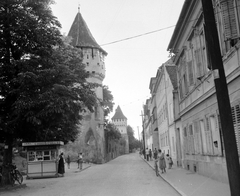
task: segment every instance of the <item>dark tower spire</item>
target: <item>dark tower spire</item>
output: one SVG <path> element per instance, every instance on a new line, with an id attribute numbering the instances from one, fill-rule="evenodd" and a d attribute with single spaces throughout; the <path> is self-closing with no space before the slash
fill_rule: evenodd
<path id="1" fill-rule="evenodd" d="M 105 55 L 107 55 L 107 52 L 102 49 L 96 41 L 92 35 L 89 29 L 80 12 L 80 4 L 78 7 L 78 12 L 76 16 L 68 34 L 69 37 L 72 37 L 72 40 L 71 45 L 81 48 L 95 48 L 99 50 Z"/>
<path id="2" fill-rule="evenodd" d="M 120 107 L 119 105 L 115 111 L 115 113 L 113 117 L 112 116 L 112 120 L 118 119 L 127 120 L 127 119 L 124 115 Z"/>

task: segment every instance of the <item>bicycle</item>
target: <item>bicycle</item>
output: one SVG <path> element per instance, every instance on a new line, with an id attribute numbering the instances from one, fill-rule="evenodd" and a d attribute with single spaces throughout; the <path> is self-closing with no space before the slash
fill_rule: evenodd
<path id="1" fill-rule="evenodd" d="M 21 173 L 19 171 L 15 164 L 6 164 L 8 165 L 3 165 L 3 167 L 7 168 L 8 171 L 10 184 L 13 186 L 14 185 L 16 181 L 21 185 L 23 181 L 23 177 Z"/>
<path id="2" fill-rule="evenodd" d="M 157 165 L 158 160 L 156 159 L 154 160 L 155 164 L 155 168 L 156 176 L 159 176 L 158 163 Z"/>

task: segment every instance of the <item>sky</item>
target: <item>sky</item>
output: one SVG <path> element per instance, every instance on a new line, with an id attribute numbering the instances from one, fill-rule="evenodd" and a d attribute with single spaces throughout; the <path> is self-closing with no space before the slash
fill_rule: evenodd
<path id="1" fill-rule="evenodd" d="M 139 133 L 141 136 L 142 126 L 142 119 L 141 115 L 143 110 L 143 106 L 150 97 L 150 93 L 149 86 L 151 77 L 155 77 L 158 68 L 169 59 L 169 53 L 167 49 L 169 43 L 182 8 L 184 0 L 67 0 L 55 0 L 55 4 L 51 6 L 53 13 L 58 19 L 62 26 L 61 33 L 67 35 L 78 11 L 78 6 L 80 6 L 80 12 L 97 43 L 108 53 L 105 59 L 106 75 L 103 84 L 108 86 L 114 98 L 114 109 L 109 118 L 113 116 L 118 105 L 119 105 L 123 113 L 128 118 L 128 124 L 133 128 L 135 138 L 139 139 Z"/>

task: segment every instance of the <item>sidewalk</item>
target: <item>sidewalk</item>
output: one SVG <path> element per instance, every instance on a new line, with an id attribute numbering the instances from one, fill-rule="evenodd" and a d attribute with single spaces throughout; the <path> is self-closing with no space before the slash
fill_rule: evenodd
<path id="1" fill-rule="evenodd" d="M 63 176 L 67 176 L 73 174 L 71 173 L 76 173 L 81 172 L 88 168 L 92 166 L 94 164 L 83 163 L 82 168 L 82 170 L 78 169 L 77 167 L 77 163 L 73 162 L 70 164 L 70 168 L 69 170 L 67 164 L 65 164 L 65 175 Z"/>
<path id="2" fill-rule="evenodd" d="M 173 187 L 173 188 L 183 196 L 230 196 L 230 188 L 228 184 L 223 183 L 213 180 L 209 178 L 187 170 L 177 167 L 173 165 L 173 169 L 167 169 L 167 172 L 163 174 L 160 173 L 160 177 Z M 154 169 L 154 161 L 147 161 L 141 156 L 142 159 L 153 169 Z"/>
<path id="3" fill-rule="evenodd" d="M 75 162 L 71 162 L 70 167 L 70 168 L 69 170 L 66 162 L 65 167 L 65 176 L 67 176 L 71 174 L 72 173 L 76 173 L 81 172 L 90 167 L 91 167 L 92 164 L 83 163 L 82 165 L 82 169 L 81 171 L 78 167 L 77 169 L 77 163 Z"/>
<path id="4" fill-rule="evenodd" d="M 69 170 L 66 163 L 65 166 L 65 172 L 64 177 L 60 177 L 45 178 L 34 178 L 26 179 L 26 175 L 23 176 L 23 182 L 20 186 L 17 182 L 13 185 L 15 186 L 9 185 L 2 187 L 0 187 L 0 194 L 3 191 L 9 190 L 13 190 L 23 188 L 25 188 L 34 184 L 39 184 L 40 187 L 41 185 L 41 183 L 45 182 L 44 183 L 49 181 L 49 179 L 59 180 L 57 179 L 59 178 L 60 181 L 60 179 L 74 175 L 77 173 L 81 172 L 85 170 L 95 164 L 91 164 L 83 163 L 82 168 L 82 170 L 78 169 L 77 166 L 78 166 L 76 162 L 71 162 L 70 167 L 70 169 Z"/>

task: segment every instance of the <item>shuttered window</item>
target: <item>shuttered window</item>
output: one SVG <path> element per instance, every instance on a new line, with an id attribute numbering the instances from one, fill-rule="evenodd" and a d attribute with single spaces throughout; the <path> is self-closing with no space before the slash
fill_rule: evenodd
<path id="1" fill-rule="evenodd" d="M 238 103 L 231 107 L 232 111 L 232 115 L 234 128 L 235 132 L 236 139 L 238 151 L 239 156 L 240 154 L 240 104 Z"/>
<path id="2" fill-rule="evenodd" d="M 198 154 L 202 154 L 202 150 L 201 137 L 199 127 L 199 121 L 195 121 L 194 124 L 194 137 L 195 153 Z"/>
<path id="3" fill-rule="evenodd" d="M 191 154 L 195 154 L 194 141 L 193 128 L 192 124 L 190 125 L 189 126 L 189 146 L 190 152 Z"/>
<path id="4" fill-rule="evenodd" d="M 188 79 L 187 76 L 187 68 L 186 57 L 184 53 L 184 51 L 181 58 L 180 56 L 179 65 L 178 63 L 179 69 L 178 69 L 179 85 L 180 97 L 181 99 L 185 97 L 184 96 L 189 92 L 189 87 L 187 79 Z"/>
<path id="5" fill-rule="evenodd" d="M 188 140 L 187 127 L 184 127 L 183 132 L 184 130 L 184 149 L 185 153 L 188 153 Z"/>
<path id="6" fill-rule="evenodd" d="M 237 38 L 238 36 L 237 24 L 236 19 L 235 11 L 234 0 L 220 0 L 221 10 L 222 15 L 223 19 L 223 25 L 225 38 L 226 40 L 233 39 Z"/>
<path id="7" fill-rule="evenodd" d="M 223 139 L 223 135 L 221 126 L 221 122 L 219 112 L 217 109 L 217 121 L 219 122 L 217 122 L 220 135 L 221 148 L 221 152 L 224 157 L 225 149 Z"/>
<path id="8" fill-rule="evenodd" d="M 183 77 L 184 85 L 183 83 L 184 89 L 185 96 L 187 93 L 188 95 L 189 90 L 187 80 L 186 74 L 184 74 Z"/>
<path id="9" fill-rule="evenodd" d="M 217 155 L 221 155 L 221 148 L 220 135 L 218 126 L 217 117 L 216 115 L 212 115 L 209 117 L 210 121 L 210 127 L 211 125 L 210 129 L 212 134 L 213 152 L 213 154 Z"/>
<path id="10" fill-rule="evenodd" d="M 188 73 L 189 85 L 193 85 L 194 83 L 193 72 L 192 61 L 189 61 L 188 64 Z"/>
<path id="11" fill-rule="evenodd" d="M 197 78 L 200 79 L 201 79 L 201 78 L 203 75 L 203 69 L 202 60 L 202 56 L 201 49 L 199 48 L 195 50 L 195 57 L 197 72 Z"/>
<path id="12" fill-rule="evenodd" d="M 207 154 L 207 149 L 206 138 L 205 129 L 204 120 L 202 120 L 204 119 L 200 120 L 199 124 L 200 123 L 201 138 L 202 140 L 201 139 L 202 143 L 202 152 L 203 154 Z"/>
<path id="13" fill-rule="evenodd" d="M 206 117 L 206 128 L 205 132 L 206 140 L 207 154 L 208 154 L 212 155 L 213 153 L 213 149 L 212 136 L 210 128 L 210 121 L 209 117 Z"/>

